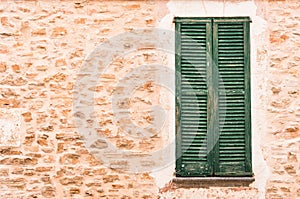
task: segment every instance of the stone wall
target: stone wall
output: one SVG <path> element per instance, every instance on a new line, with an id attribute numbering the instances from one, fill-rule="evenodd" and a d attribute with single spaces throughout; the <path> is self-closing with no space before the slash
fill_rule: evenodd
<path id="1" fill-rule="evenodd" d="M 0 137 L 0 198 L 196 198 L 300 198 L 299 156 L 300 144 L 299 127 L 300 115 L 299 22 L 300 4 L 297 0 L 275 1 L 254 1 L 257 8 L 254 17 L 252 56 L 252 93 L 254 133 L 254 162 L 256 182 L 247 187 L 175 188 L 164 184 L 172 179 L 174 166 L 170 158 L 166 161 L 171 164 L 170 169 L 151 173 L 151 168 L 160 168 L 158 163 L 164 163 L 166 154 L 172 154 L 172 150 L 156 159 L 147 158 L 172 140 L 174 117 L 165 118 L 166 125 L 161 129 L 152 129 L 151 134 L 146 136 L 130 135 L 122 130 L 122 125 L 130 123 L 143 128 L 151 126 L 160 110 L 152 107 L 159 106 L 167 112 L 175 109 L 170 101 L 173 96 L 169 89 L 154 82 L 161 82 L 164 77 L 159 76 L 160 69 L 154 66 L 168 65 L 173 69 L 167 53 L 155 50 L 157 43 L 141 39 L 131 40 L 119 50 L 126 53 L 112 59 L 107 68 L 103 63 L 93 61 L 93 52 L 100 57 L 108 55 L 96 49 L 101 43 L 112 44 L 114 39 L 124 32 L 132 32 L 136 29 L 157 27 L 169 29 L 173 28 L 171 20 L 173 14 L 167 1 L 67 1 L 53 2 L 45 1 L 28 1 L 2 2 L 0 6 Z M 222 1 L 200 1 L 201 12 L 210 16 L 209 9 L 213 9 L 217 14 L 221 11 L 229 15 L 236 14 L 242 10 L 230 10 L 232 3 Z M 145 79 L 128 97 L 120 100 L 114 108 L 112 96 L 123 92 L 127 85 L 118 84 L 130 79 L 139 79 L 139 74 Z M 78 79 L 88 77 L 90 67 L 95 67 L 99 70 L 105 69 L 92 84 L 78 85 Z M 81 120 L 100 137 L 108 139 L 97 139 L 87 145 L 87 140 L 93 138 L 90 131 L 80 132 L 76 118 Z M 81 105 L 92 105 L 96 114 L 87 115 L 73 106 L 76 101 Z M 87 97 L 75 95 L 84 89 L 93 93 L 92 102 L 87 101 Z M 110 143 L 118 150 L 128 152 L 119 154 L 115 150 L 99 153 L 98 149 L 107 149 Z M 251 2 L 233 0 L 238 9 L 243 8 L 243 3 L 255 4 Z M 141 66 L 150 66 L 146 73 L 133 73 Z M 116 118 L 116 109 L 130 116 Z M 133 167 L 134 160 L 144 160 L 137 163 L 142 167 Z M 214 9 L 213 4 L 218 5 L 218 9 Z M 189 9 L 187 2 L 185 10 Z"/>
<path id="2" fill-rule="evenodd" d="M 82 138 L 75 127 L 73 107 L 73 95 L 77 74 L 80 70 L 86 57 L 101 43 L 118 34 L 138 28 L 154 27 L 158 15 L 158 5 L 154 2 L 143 1 L 139 2 L 135 1 L 126 2 L 116 1 L 58 1 L 54 2 L 46 1 L 13 1 L 1 2 L 0 49 L 1 62 L 0 67 L 0 109 L 1 144 L 0 171 L 0 198 L 155 198 L 158 191 L 153 179 L 145 172 L 134 174 L 130 174 L 109 169 L 89 153 Z M 155 148 L 156 142 L 148 140 L 140 140 L 139 146 L 128 138 L 120 137 L 114 129 L 103 128 L 99 132 L 109 134 L 118 147 L 125 149 L 132 148 Z M 103 83 L 94 88 L 99 94 L 94 103 L 104 105 L 104 97 L 113 91 L 113 82 L 119 77 L 112 70 L 111 73 L 102 75 Z M 124 58 L 115 61 L 113 70 L 128 70 L 136 64 L 132 59 L 145 64 L 148 59 L 154 59 L 153 53 L 144 51 L 136 55 L 131 55 L 131 60 Z M 112 126 L 110 119 L 111 113 L 105 109 L 99 120 L 100 126 L 104 127 L 104 123 Z M 141 89 L 151 93 L 152 85 L 150 84 Z M 143 123 L 151 120 L 150 116 L 140 119 Z M 136 98 L 137 103 L 143 103 L 144 98 Z"/>
<path id="3" fill-rule="evenodd" d="M 300 180 L 300 168 L 299 164 L 300 156 L 300 137 L 299 133 L 300 123 L 300 50 L 300 37 L 299 30 L 300 26 L 299 22 L 300 16 L 300 1 L 290 1 L 270 1 L 268 5 L 268 12 L 269 42 L 270 40 L 268 55 L 270 59 L 267 75 L 268 79 L 266 97 L 268 98 L 267 105 L 267 130 L 264 143 L 262 146 L 264 152 L 264 156 L 270 169 L 271 174 L 268 180 L 266 198 L 300 198 L 300 188 L 299 184 Z"/>

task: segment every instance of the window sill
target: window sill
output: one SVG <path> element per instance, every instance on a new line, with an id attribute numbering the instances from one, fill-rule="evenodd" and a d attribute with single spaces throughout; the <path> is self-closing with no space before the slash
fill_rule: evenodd
<path id="1" fill-rule="evenodd" d="M 253 177 L 177 177 L 172 180 L 172 184 L 176 186 L 178 188 L 186 188 L 215 187 L 247 187 L 256 179 Z"/>

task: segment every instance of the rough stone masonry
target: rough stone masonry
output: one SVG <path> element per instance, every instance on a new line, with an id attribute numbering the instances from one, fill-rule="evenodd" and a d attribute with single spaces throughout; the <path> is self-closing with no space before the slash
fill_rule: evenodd
<path id="1" fill-rule="evenodd" d="M 73 106 L 75 85 L 79 72 L 88 56 L 102 43 L 119 34 L 142 28 L 174 28 L 171 19 L 175 14 L 184 15 L 192 9 L 193 1 L 138 1 L 93 1 L 89 0 L 71 1 L 1 1 L 0 8 L 0 152 L 0 198 L 123 198 L 279 198 L 300 198 L 300 151 L 300 53 L 299 24 L 300 3 L 296 0 L 259 0 L 253 1 L 231 0 L 201 1 L 197 2 L 195 16 L 219 15 L 230 16 L 242 12 L 245 4 L 253 6 L 255 19 L 252 25 L 260 32 L 252 35 L 252 72 L 253 118 L 255 153 L 257 158 L 255 164 L 255 174 L 256 182 L 247 187 L 176 188 L 167 184 L 172 178 L 168 173 L 160 173 L 160 178 L 148 171 L 133 173 L 125 172 L 128 158 L 124 157 L 124 161 L 114 162 L 113 154 L 109 167 L 87 149 L 83 138 L 74 124 L 74 117 L 83 117 L 82 113 L 74 113 Z M 173 66 L 169 58 L 170 54 L 160 52 L 150 47 L 138 49 L 121 57 L 117 57 L 112 61 L 108 70 L 101 76 L 97 85 L 93 87 L 86 86 L 95 93 L 93 106 L 97 112 L 95 121 L 87 121 L 98 125 L 97 131 L 119 149 L 133 151 L 139 156 L 158 150 L 172 138 L 172 117 L 166 119 L 167 125 L 161 132 L 142 139 L 129 136 L 120 130 L 111 107 L 111 96 L 122 87 L 117 87 L 118 81 L 132 70 L 142 65 L 156 64 Z M 151 107 L 159 105 L 168 113 L 175 112 L 171 101 L 173 95 L 166 89 L 150 81 L 140 86 L 122 106 L 128 107 L 132 121 L 136 126 L 145 127 L 153 122 Z M 99 141 L 95 143 L 95 147 L 105 148 L 107 143 Z M 146 168 L 154 164 L 151 160 L 144 163 Z M 159 181 L 165 182 L 161 186 Z"/>

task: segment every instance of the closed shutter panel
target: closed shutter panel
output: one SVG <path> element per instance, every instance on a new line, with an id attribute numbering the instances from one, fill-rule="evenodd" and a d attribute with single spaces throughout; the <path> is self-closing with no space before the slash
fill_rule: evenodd
<path id="1" fill-rule="evenodd" d="M 223 20 L 214 20 L 214 31 L 213 35 L 214 39 L 214 56 L 213 58 L 218 69 L 218 132 L 218 143 L 216 146 L 214 157 L 215 161 L 214 167 L 215 175 L 222 176 L 241 176 L 252 175 L 251 171 L 250 126 L 250 95 L 249 42 L 249 19 L 234 22 Z"/>
<path id="2" fill-rule="evenodd" d="M 208 155 L 207 138 L 207 68 L 208 56 L 207 52 L 211 51 L 208 44 L 211 27 L 210 19 L 209 21 L 183 23 L 177 23 L 176 26 L 177 31 L 176 40 L 177 49 L 176 64 L 177 75 L 181 76 L 177 80 L 177 104 L 179 108 L 177 111 L 177 154 L 178 159 L 177 160 L 176 172 L 177 176 L 204 176 L 213 174 Z"/>

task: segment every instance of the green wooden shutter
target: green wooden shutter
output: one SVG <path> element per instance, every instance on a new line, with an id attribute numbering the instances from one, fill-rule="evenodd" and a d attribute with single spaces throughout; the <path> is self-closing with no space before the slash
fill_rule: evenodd
<path id="1" fill-rule="evenodd" d="M 232 176 L 241 176 L 252 175 L 251 170 L 251 147 L 250 138 L 251 132 L 250 117 L 250 69 L 249 56 L 250 52 L 249 33 L 249 18 L 231 19 L 223 19 L 214 19 L 213 31 L 214 51 L 213 59 L 218 69 L 218 119 L 218 143 L 216 146 L 214 157 L 215 162 L 214 167 L 215 175 Z"/>
<path id="2" fill-rule="evenodd" d="M 211 32 L 211 20 L 199 20 L 197 21 L 176 23 L 176 30 L 179 32 L 176 35 L 176 47 L 177 45 L 176 66 L 177 73 L 180 77 L 177 80 L 177 119 L 177 157 L 178 156 L 176 170 L 177 176 L 202 176 L 211 175 L 212 171 L 208 154 L 209 153 L 207 145 L 207 93 L 207 63 L 209 59 L 207 52 L 211 51 L 209 44 L 209 36 Z"/>
<path id="3" fill-rule="evenodd" d="M 176 140 L 177 144 L 176 151 L 176 176 L 248 176 L 252 175 L 251 160 L 250 83 L 250 55 L 249 24 L 250 20 L 247 16 L 237 18 L 175 18 L 176 26 L 176 81 Z"/>

